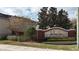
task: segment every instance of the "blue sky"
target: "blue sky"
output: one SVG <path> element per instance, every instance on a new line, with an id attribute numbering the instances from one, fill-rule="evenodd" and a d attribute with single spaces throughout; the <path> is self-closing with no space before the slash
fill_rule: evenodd
<path id="1" fill-rule="evenodd" d="M 21 16 L 31 18 L 33 20 L 37 21 L 38 15 L 37 16 L 38 12 L 38 10 L 39 12 L 41 7 L 0 7 L 0 13 L 2 13 L 12 15 Z M 77 8 L 75 7 L 57 7 L 58 12 L 60 9 L 63 9 L 67 11 L 69 15 L 68 17 L 71 19 L 76 18 L 77 18 Z"/>

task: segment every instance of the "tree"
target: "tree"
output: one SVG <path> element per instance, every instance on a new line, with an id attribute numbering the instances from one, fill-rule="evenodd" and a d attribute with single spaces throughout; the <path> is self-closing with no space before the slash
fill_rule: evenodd
<path id="1" fill-rule="evenodd" d="M 51 7 L 49 8 L 48 19 L 48 24 L 50 27 L 54 27 L 52 26 L 56 25 L 57 15 L 57 8 L 53 7 Z"/>
<path id="2" fill-rule="evenodd" d="M 71 28 L 72 24 L 68 17 L 68 14 L 65 10 L 61 9 L 57 14 L 57 8 L 53 7 L 50 7 L 48 11 L 48 7 L 44 7 L 40 9 L 41 11 L 41 13 L 40 11 L 38 15 L 39 25 L 40 25 L 39 28 L 44 29 L 46 29 L 47 26 L 52 27 L 56 26 L 61 27 L 67 29 Z"/>
<path id="3" fill-rule="evenodd" d="M 56 25 L 63 28 L 67 29 L 71 28 L 72 24 L 68 17 L 68 14 L 65 10 L 61 9 L 58 13 L 57 21 Z"/>
<path id="4" fill-rule="evenodd" d="M 44 29 L 46 29 L 47 24 L 48 26 L 47 17 L 47 13 L 48 7 L 45 7 L 41 8 L 39 13 L 38 14 L 39 26 L 40 24 L 39 28 Z"/>
<path id="5" fill-rule="evenodd" d="M 72 28 L 77 29 L 77 19 L 75 18 L 71 20 L 72 24 Z"/>
<path id="6" fill-rule="evenodd" d="M 31 27 L 27 29 L 24 35 L 26 38 L 26 39 L 30 39 L 33 40 L 35 36 L 36 32 L 35 28 L 33 27 Z"/>

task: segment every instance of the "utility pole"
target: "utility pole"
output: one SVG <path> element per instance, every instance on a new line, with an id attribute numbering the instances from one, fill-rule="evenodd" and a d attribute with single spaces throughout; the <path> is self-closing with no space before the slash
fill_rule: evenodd
<path id="1" fill-rule="evenodd" d="M 37 41 L 38 39 L 38 35 L 39 25 L 36 26 L 37 36 Z"/>
<path id="2" fill-rule="evenodd" d="M 78 15 L 77 22 L 77 48 L 79 48 L 79 38 L 78 40 L 79 36 L 79 6 L 78 9 L 78 13 L 77 17 Z"/>

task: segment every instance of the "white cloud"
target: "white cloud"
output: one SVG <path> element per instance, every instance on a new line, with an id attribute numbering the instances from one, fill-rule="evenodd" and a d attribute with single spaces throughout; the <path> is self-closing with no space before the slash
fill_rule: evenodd
<path id="1" fill-rule="evenodd" d="M 34 20 L 37 20 L 38 15 L 37 17 L 38 11 L 39 11 L 41 7 L 3 7 L 5 8 L 0 8 L 0 12 L 3 13 L 11 15 L 15 15 L 20 16 L 28 17 Z M 67 11 L 68 11 L 69 17 L 70 18 L 74 18 L 78 16 L 76 16 L 77 12 L 77 8 L 72 8 L 74 7 L 69 8 L 65 7 L 57 7 L 58 11 L 61 9 L 63 9 Z"/>
<path id="2" fill-rule="evenodd" d="M 5 9 L 4 11 L 6 14 L 15 15 L 17 14 L 13 11 L 15 10 L 10 9 Z"/>
<path id="3" fill-rule="evenodd" d="M 71 18 L 77 18 L 77 14 L 78 12 L 76 7 L 57 7 L 58 12 L 60 9 L 63 9 L 68 12 L 69 18 L 73 19 Z"/>

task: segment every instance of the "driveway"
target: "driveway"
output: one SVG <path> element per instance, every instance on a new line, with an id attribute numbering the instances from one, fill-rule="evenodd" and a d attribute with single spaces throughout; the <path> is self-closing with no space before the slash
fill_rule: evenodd
<path id="1" fill-rule="evenodd" d="M 0 45 L 0 51 L 56 51 L 58 50 L 46 49 L 39 48 L 29 47 L 19 46 L 13 45 L 1 44 Z"/>

